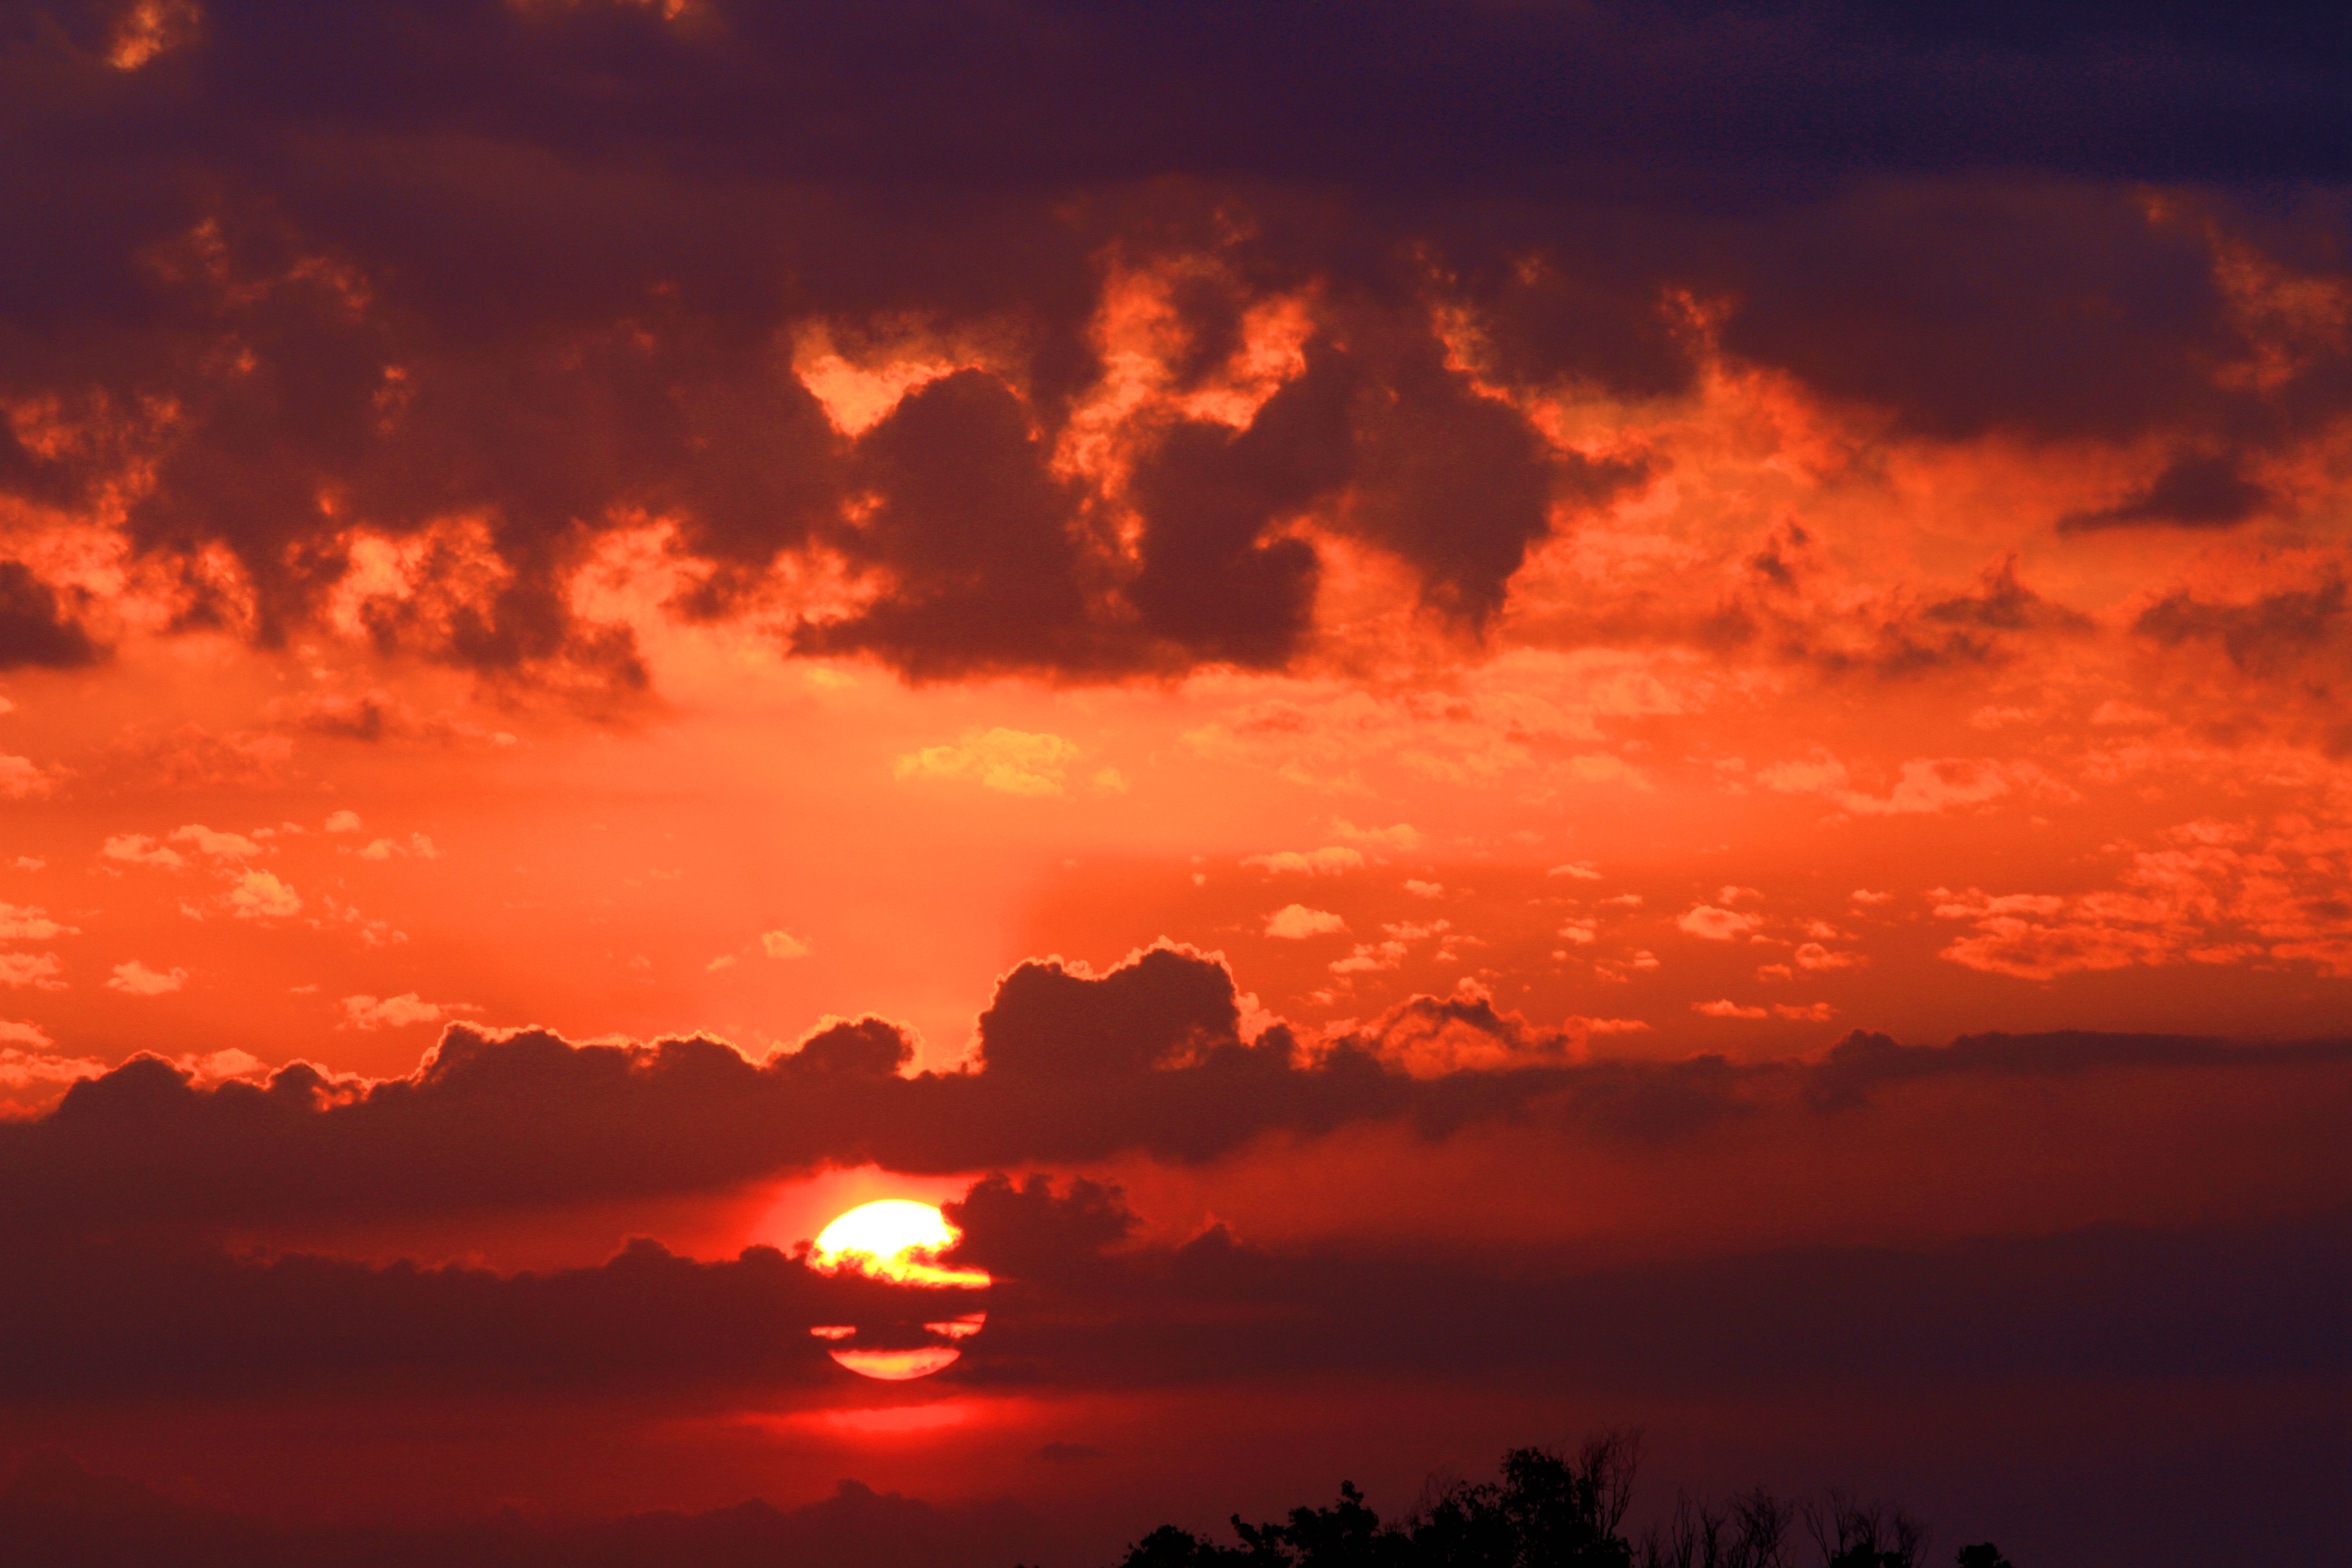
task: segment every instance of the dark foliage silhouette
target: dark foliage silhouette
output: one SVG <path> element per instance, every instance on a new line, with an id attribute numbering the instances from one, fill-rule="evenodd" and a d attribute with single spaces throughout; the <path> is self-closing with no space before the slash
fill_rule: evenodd
<path id="1" fill-rule="evenodd" d="M 1132 1544 L 1118 1568 L 1799 1568 L 1799 1524 L 1827 1568 L 1924 1568 L 1927 1533 L 1909 1514 L 1833 1490 L 1816 1500 L 1792 1502 L 1759 1488 L 1720 1503 L 1683 1493 L 1669 1518 L 1647 1530 L 1638 1548 L 1620 1529 L 1631 1504 L 1641 1433 L 1622 1427 L 1591 1437 L 1572 1457 L 1538 1446 L 1506 1453 L 1496 1481 L 1434 1483 L 1420 1506 L 1404 1519 L 1385 1524 L 1352 1483 L 1343 1481 L 1333 1505 L 1294 1508 L 1283 1521 L 1253 1525 L 1234 1515 L 1238 1545 L 1220 1545 L 1174 1525 L 1163 1525 Z M 1989 1542 L 1961 1549 L 1958 1568 L 2011 1568 Z"/>

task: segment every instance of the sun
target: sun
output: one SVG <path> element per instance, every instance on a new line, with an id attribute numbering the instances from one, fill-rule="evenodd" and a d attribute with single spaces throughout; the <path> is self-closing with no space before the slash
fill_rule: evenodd
<path id="1" fill-rule="evenodd" d="M 938 1261 L 962 1236 L 937 1206 L 911 1200 L 893 1199 L 866 1203 L 838 1216 L 819 1232 L 807 1259 L 810 1267 L 824 1274 L 849 1272 L 893 1283 L 942 1290 L 984 1289 L 992 1282 L 985 1270 L 949 1267 Z M 958 1360 L 962 1352 L 952 1343 L 976 1334 L 985 1322 L 985 1312 L 973 1311 L 912 1325 L 823 1325 L 810 1330 L 814 1336 L 835 1342 L 827 1353 L 842 1366 L 863 1376 L 887 1381 L 907 1381 L 935 1373 Z"/>

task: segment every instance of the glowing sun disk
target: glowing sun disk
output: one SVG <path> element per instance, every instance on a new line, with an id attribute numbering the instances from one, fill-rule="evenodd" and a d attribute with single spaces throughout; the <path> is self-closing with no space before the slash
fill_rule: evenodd
<path id="1" fill-rule="evenodd" d="M 984 1270 L 945 1267 L 936 1259 L 961 1239 L 961 1233 L 933 1205 L 909 1200 L 891 1199 L 868 1203 L 838 1216 L 818 1234 L 809 1260 L 812 1267 L 827 1273 L 847 1270 L 895 1283 L 938 1287 L 987 1288 L 992 1279 Z"/>

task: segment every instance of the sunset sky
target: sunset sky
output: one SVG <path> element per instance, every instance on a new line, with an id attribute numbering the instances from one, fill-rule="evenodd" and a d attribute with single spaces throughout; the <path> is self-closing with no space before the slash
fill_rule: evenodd
<path id="1" fill-rule="evenodd" d="M 2352 1463 L 2346 1353 L 2352 1111 L 2352 44 L 2346 26 L 2253 7 L 1366 0 L 1355 5 L 658 0 L 0 0 L 0 1533 L 121 1481 L 181 1522 L 234 1515 L 257 1531 L 520 1518 L 546 1531 L 763 1500 L 807 1562 L 1089 1568 L 1163 1521 L 1205 1529 L 1360 1484 L 1384 1512 L 1515 1445 L 1643 1426 L 1643 1520 L 1689 1489 L 1845 1485 L 2043 1567 L 2316 1560 Z M 795 1250 L 845 1209 L 880 1197 L 945 1204 L 987 1291 L 856 1279 Z M 888 1384 L 843 1371 L 811 1328 L 963 1313 L 987 1307 L 945 1372 Z"/>

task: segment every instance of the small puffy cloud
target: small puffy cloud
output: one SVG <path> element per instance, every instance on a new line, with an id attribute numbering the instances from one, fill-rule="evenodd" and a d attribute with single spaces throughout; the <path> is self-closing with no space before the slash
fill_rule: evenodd
<path id="1" fill-rule="evenodd" d="M 724 953 L 714 958 L 706 964 L 706 971 L 714 973 L 735 966 L 738 962 L 737 954 Z"/>
<path id="2" fill-rule="evenodd" d="M 1690 1004 L 1693 1011 L 1710 1017 L 1754 1020 L 1770 1017 L 1769 1010 L 1761 1006 L 1744 1006 L 1727 999 L 1710 1002 Z"/>
<path id="3" fill-rule="evenodd" d="M 338 810 L 329 816 L 324 824 L 325 831 L 331 834 L 361 832 L 363 825 L 358 813 L 349 810 Z"/>
<path id="4" fill-rule="evenodd" d="M 267 1066 L 261 1059 L 242 1049 L 231 1047 L 201 1056 L 191 1054 L 177 1058 L 174 1065 L 201 1083 L 215 1083 L 234 1079 L 248 1078 L 262 1071 Z"/>
<path id="5" fill-rule="evenodd" d="M 1344 819 L 1335 818 L 1331 824 L 1334 836 L 1351 843 L 1368 846 L 1377 849 L 1409 851 L 1418 848 L 1423 841 L 1420 833 L 1409 824 L 1400 823 L 1386 828 L 1360 828 Z"/>
<path id="6" fill-rule="evenodd" d="M 1025 732 L 1001 727 L 982 731 L 970 731 L 956 744 L 934 746 L 899 756 L 893 764 L 894 776 L 903 779 L 966 780 L 1000 793 L 1033 797 L 1064 795 L 1067 768 L 1081 755 L 1081 747 L 1055 734 Z"/>
<path id="7" fill-rule="evenodd" d="M 62 963 L 55 953 L 33 954 L 0 953 L 0 984 L 12 987 L 30 987 L 46 990 L 62 989 L 65 984 L 60 977 Z"/>
<path id="8" fill-rule="evenodd" d="M 1445 889 L 1441 883 L 1413 879 L 1406 879 L 1402 885 L 1405 890 L 1416 897 L 1426 899 L 1434 899 L 1443 895 Z"/>
<path id="9" fill-rule="evenodd" d="M 1271 937 L 1296 940 L 1344 931 L 1348 929 L 1343 919 L 1335 913 L 1311 909 L 1294 902 L 1268 916 L 1265 934 Z"/>
<path id="10" fill-rule="evenodd" d="M 1756 973 L 1759 979 L 1763 981 L 1780 983 L 1790 981 L 1794 976 L 1794 972 L 1790 965 L 1783 963 L 1772 963 L 1759 966 Z"/>
<path id="11" fill-rule="evenodd" d="M 108 988 L 134 996 L 153 996 L 179 991 L 184 987 L 189 976 L 188 970 L 175 967 L 167 972 L 154 970 L 135 960 L 114 965 L 111 978 L 107 983 Z"/>
<path id="12" fill-rule="evenodd" d="M 456 1015 L 479 1011 L 471 1005 L 425 1002 L 415 992 L 383 999 L 363 994 L 344 997 L 341 1002 L 346 1026 L 367 1030 L 438 1022 Z"/>
<path id="13" fill-rule="evenodd" d="M 412 834 L 406 841 L 381 837 L 372 841 L 358 852 L 361 858 L 384 862 L 395 857 L 432 859 L 439 858 L 441 853 L 431 838 L 421 834 Z"/>
<path id="14" fill-rule="evenodd" d="M 54 779 L 28 759 L 20 756 L 0 755 L 0 798 L 25 799 L 48 795 L 53 786 Z"/>
<path id="15" fill-rule="evenodd" d="M 1357 944 L 1349 956 L 1333 962 L 1328 967 L 1334 974 L 1377 972 L 1396 969 L 1408 952 L 1408 943 L 1400 940 L 1389 940 L 1376 944 Z"/>
<path id="16" fill-rule="evenodd" d="M 1895 815 L 1933 813 L 1958 806 L 1982 804 L 2010 793 L 2012 788 L 2011 772 L 1997 763 L 1975 759 L 1916 759 L 1903 763 L 1898 779 L 1887 797 L 1876 797 L 1846 790 L 1836 796 L 1841 806 L 1858 815 Z"/>
<path id="17" fill-rule="evenodd" d="M 1759 784 L 1780 793 L 1825 793 L 1844 789 L 1850 782 L 1850 773 L 1844 763 L 1828 753 L 1817 751 L 1807 760 L 1784 762 L 1761 769 L 1755 775 Z"/>
<path id="18" fill-rule="evenodd" d="M 1590 920 L 1570 921 L 1559 929 L 1558 936 L 1573 943 L 1589 944 L 1597 941 L 1597 921 Z"/>
<path id="19" fill-rule="evenodd" d="M 1834 1017 L 1837 1010 L 1825 1001 L 1803 1005 L 1774 1004 L 1773 1011 L 1785 1019 L 1801 1022 L 1827 1023 Z"/>
<path id="20" fill-rule="evenodd" d="M 42 908 L 0 903 L 0 941 L 45 941 L 60 934 L 76 932 L 79 929 L 64 925 L 48 917 Z"/>
<path id="21" fill-rule="evenodd" d="M 1099 770 L 1092 776 L 1091 784 L 1097 792 L 1108 794 L 1126 794 L 1130 787 L 1124 774 L 1116 767 L 1106 767 Z"/>
<path id="22" fill-rule="evenodd" d="M 1858 906 L 1873 907 L 1891 902 L 1895 897 L 1892 892 L 1856 889 L 1850 896 L 1853 902 Z"/>
<path id="23" fill-rule="evenodd" d="M 1641 894 L 1629 892 L 1601 900 L 1601 907 L 1622 907 L 1630 909 L 1642 907 L 1644 900 Z"/>
<path id="24" fill-rule="evenodd" d="M 1827 949 L 1819 942 L 1807 942 L 1799 947 L 1793 957 L 1798 967 L 1814 971 L 1846 969 L 1865 965 L 1869 960 L 1863 954 Z"/>
<path id="25" fill-rule="evenodd" d="M 1755 931 L 1758 922 L 1751 917 L 1712 905 L 1700 904 L 1676 919 L 1677 928 L 1688 934 L 1711 941 L 1729 941 Z"/>
<path id="26" fill-rule="evenodd" d="M 191 844 L 198 853 L 229 858 L 241 858 L 261 853 L 261 845 L 252 837 L 233 833 L 215 831 L 202 824 L 188 824 L 176 829 L 169 836 L 172 842 Z"/>
<path id="27" fill-rule="evenodd" d="M 767 957 L 777 960 L 789 960 L 804 958 L 814 951 L 811 944 L 788 931 L 780 929 L 762 933 L 760 939 L 761 948 Z"/>
<path id="28" fill-rule="evenodd" d="M 1590 861 L 1575 861 L 1556 866 L 1549 868 L 1547 875 L 1552 877 L 1564 877 L 1583 880 L 1600 880 L 1602 873 Z"/>
<path id="29" fill-rule="evenodd" d="M 39 858 L 26 856 L 18 856 L 13 863 L 16 868 L 27 871 L 38 871 L 46 868 L 47 861 Z"/>
<path id="30" fill-rule="evenodd" d="M 111 836 L 104 841 L 100 852 L 105 858 L 128 863 L 174 868 L 184 868 L 187 862 L 182 855 L 151 836 L 137 834 Z"/>
<path id="31" fill-rule="evenodd" d="M 0 1087 L 20 1089 L 37 1084 L 64 1084 L 104 1075 L 106 1065 L 92 1058 L 64 1058 L 49 1053 L 52 1043 L 47 1035 L 32 1024 L 0 1020 Z"/>
<path id="32" fill-rule="evenodd" d="M 1257 867 L 1276 873 L 1333 874 L 1363 868 L 1366 860 L 1361 852 L 1351 847 L 1332 846 L 1307 852 L 1282 851 L 1246 857 L 1239 863 L 1245 867 Z"/>
<path id="33" fill-rule="evenodd" d="M 274 919 L 289 917 L 299 912 L 303 903 L 296 890 L 270 871 L 248 870 L 222 896 L 221 904 L 231 914 L 241 919 Z"/>

